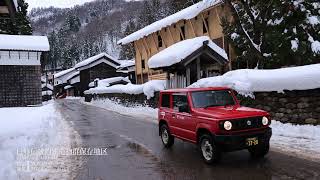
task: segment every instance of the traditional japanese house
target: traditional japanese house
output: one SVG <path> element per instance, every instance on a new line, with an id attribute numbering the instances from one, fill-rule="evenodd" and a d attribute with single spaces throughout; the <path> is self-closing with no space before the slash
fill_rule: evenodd
<path id="1" fill-rule="evenodd" d="M 79 87 L 80 93 L 82 96 L 84 91 L 89 89 L 89 83 L 94 81 L 96 79 L 104 79 L 113 77 L 117 77 L 122 75 L 122 73 L 117 72 L 117 67 L 121 65 L 120 64 L 118 60 L 117 60 L 111 56 L 105 53 L 101 53 L 101 54 L 94 56 L 79 63 L 75 65 L 75 69 L 80 72 L 80 83 Z"/>
<path id="2" fill-rule="evenodd" d="M 120 60 L 118 61 L 122 64 L 117 68 L 117 72 L 122 73 L 125 75 L 123 76 L 128 76 L 128 77 L 132 84 L 136 84 L 136 80 L 135 67 L 135 61 L 133 60 Z"/>
<path id="3" fill-rule="evenodd" d="M 71 69 L 64 70 L 54 74 L 53 76 L 54 78 L 54 93 L 55 95 L 59 93 L 66 93 L 65 86 L 69 85 L 68 80 L 70 80 L 70 76 L 71 76 L 75 73 L 80 73 L 74 68 L 69 68 Z"/>
<path id="4" fill-rule="evenodd" d="M 118 44 L 123 45 L 133 43 L 135 50 L 135 64 L 136 80 L 138 84 L 144 83 L 150 80 L 167 80 L 169 88 L 185 87 L 191 84 L 201 78 L 221 74 L 231 69 L 231 62 L 234 57 L 234 53 L 230 45 L 224 35 L 221 24 L 224 17 L 230 20 L 232 16 L 228 6 L 224 4 L 222 0 L 204 0 L 163 19 L 156 22 L 120 40 Z M 153 63 L 149 60 L 156 59 Z"/>
<path id="5" fill-rule="evenodd" d="M 6 21 L 13 20 L 14 17 L 16 12 L 17 12 L 18 8 L 18 0 L 0 0 L 0 17 L 1 21 Z"/>
<path id="6" fill-rule="evenodd" d="M 38 105 L 42 103 L 41 76 L 41 66 L 40 62 L 41 58 L 44 58 L 43 53 L 44 53 L 50 50 L 49 43 L 47 37 L 43 36 L 33 36 L 11 35 L 0 35 L 0 107 L 12 107 L 34 105 Z"/>

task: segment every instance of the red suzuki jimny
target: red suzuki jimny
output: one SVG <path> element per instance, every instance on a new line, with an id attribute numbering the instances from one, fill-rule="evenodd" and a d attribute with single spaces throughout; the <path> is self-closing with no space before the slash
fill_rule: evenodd
<path id="1" fill-rule="evenodd" d="M 221 156 L 221 152 L 233 151 L 238 150 L 247 149 L 254 158 L 262 157 L 268 153 L 269 149 L 269 142 L 272 134 L 272 130 L 269 126 L 271 122 L 269 114 L 261 110 L 245 107 L 241 107 L 233 91 L 228 88 L 216 87 L 218 88 L 205 88 L 168 90 L 160 92 L 158 120 L 159 118 L 159 134 L 165 147 L 168 148 L 174 144 L 175 137 L 198 145 L 205 163 L 212 163 L 218 161 Z"/>

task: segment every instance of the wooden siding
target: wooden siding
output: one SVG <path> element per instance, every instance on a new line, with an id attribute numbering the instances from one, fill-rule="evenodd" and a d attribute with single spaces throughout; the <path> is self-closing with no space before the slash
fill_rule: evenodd
<path id="1" fill-rule="evenodd" d="M 158 79 L 162 79 L 164 76 L 154 75 L 154 70 L 149 69 L 148 64 L 148 59 L 162 50 L 180 41 L 205 35 L 210 37 L 215 43 L 226 50 L 231 50 L 227 52 L 229 54 L 230 60 L 234 57 L 233 53 L 234 53 L 230 45 L 226 43 L 223 33 L 221 22 L 222 17 L 231 18 L 231 14 L 229 8 L 225 5 L 220 5 L 206 10 L 201 13 L 196 17 L 190 20 L 182 20 L 168 27 L 164 28 L 157 32 L 151 34 L 145 37 L 134 42 L 134 46 L 136 51 L 135 59 L 136 61 L 136 75 L 138 83 L 144 83 L 142 74 L 147 74 L 149 80 Z M 158 47 L 158 35 L 160 35 L 162 40 L 162 47 Z M 184 27 L 185 31 L 184 36 L 182 33 L 181 27 Z M 204 25 L 205 19 L 208 19 L 208 24 Z M 142 68 L 142 63 L 144 62 L 146 68 Z M 203 28 L 205 28 L 207 32 L 205 32 Z"/>
<path id="2" fill-rule="evenodd" d="M 0 74 L 2 75 L 0 79 L 0 107 L 21 107 L 31 105 L 38 105 L 42 103 L 41 82 L 41 70 L 40 66 L 4 66 L 0 65 Z"/>

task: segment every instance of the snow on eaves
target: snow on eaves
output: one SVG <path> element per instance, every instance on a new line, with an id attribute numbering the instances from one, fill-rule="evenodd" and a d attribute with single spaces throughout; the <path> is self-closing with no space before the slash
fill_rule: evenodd
<path id="1" fill-rule="evenodd" d="M 212 77 L 201 79 L 195 83 L 190 86 L 191 88 L 196 87 L 206 87 L 225 86 L 233 89 L 246 96 L 251 96 L 253 92 L 271 92 L 273 91 L 281 93 L 285 90 L 306 90 L 320 88 L 320 64 L 313 64 L 315 65 L 310 65 L 277 69 L 269 70 L 248 69 L 244 69 L 236 70 L 228 72 L 221 76 Z"/>
<path id="2" fill-rule="evenodd" d="M 111 62 L 112 66 L 116 67 L 115 68 L 120 65 L 120 63 L 115 58 L 111 56 L 106 53 L 102 53 L 100 54 L 99 54 L 95 56 L 89 58 L 77 64 L 76 64 L 74 68 L 77 69 L 88 65 L 104 57 L 106 57 L 106 60 L 110 59 L 111 60 L 114 62 Z"/>
<path id="3" fill-rule="evenodd" d="M 118 61 L 120 64 L 121 65 L 116 68 L 120 69 L 118 68 L 124 68 L 128 67 L 135 66 L 135 61 L 133 60 L 118 60 Z"/>
<path id="4" fill-rule="evenodd" d="M 31 51 L 45 51 L 45 52 L 50 50 L 49 42 L 47 37 L 45 36 L 41 36 L 21 35 L 0 35 L 0 50 L 12 50 Z"/>
<path id="5" fill-rule="evenodd" d="M 152 68 L 167 67 L 175 64 L 180 62 L 191 54 L 195 51 L 203 46 L 205 41 L 209 41 L 208 46 L 228 61 L 228 57 L 225 51 L 214 43 L 210 38 L 206 36 L 201 36 L 203 37 L 198 37 L 191 39 L 184 40 L 172 45 L 156 54 L 149 59 L 148 64 L 150 68 Z"/>
<path id="6" fill-rule="evenodd" d="M 96 80 L 90 83 L 89 82 L 89 87 L 94 87 L 95 81 L 97 80 L 98 82 L 98 87 L 109 87 L 110 85 L 111 84 L 117 82 L 124 81 L 130 83 L 131 83 L 131 82 L 128 77 L 111 77 L 113 78 L 101 79 L 103 80 L 96 79 Z"/>
<path id="7" fill-rule="evenodd" d="M 66 75 L 76 70 L 74 69 L 76 68 L 69 68 L 71 69 L 64 70 L 54 74 L 54 78 L 58 78 L 62 76 Z"/>
<path id="8" fill-rule="evenodd" d="M 195 17 L 199 14 L 206 9 L 219 4 L 222 3 L 222 0 L 204 0 L 191 6 L 180 11 L 161 20 L 155 22 L 138 31 L 137 31 L 126 37 L 118 41 L 118 44 L 123 44 L 121 45 L 127 44 L 142 38 L 160 30 L 163 28 L 167 27 L 182 20 L 189 20 Z"/>

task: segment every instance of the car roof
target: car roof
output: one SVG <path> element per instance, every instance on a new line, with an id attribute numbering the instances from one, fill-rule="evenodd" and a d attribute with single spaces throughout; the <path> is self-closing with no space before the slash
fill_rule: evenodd
<path id="1" fill-rule="evenodd" d="M 163 93 L 174 93 L 189 92 L 202 91 L 223 90 L 230 90 L 230 88 L 226 87 L 208 87 L 206 88 L 188 88 L 174 89 L 164 90 L 160 92 Z"/>

